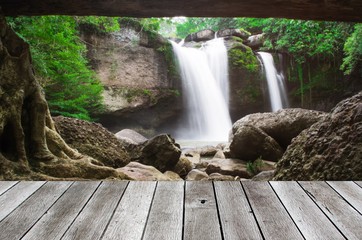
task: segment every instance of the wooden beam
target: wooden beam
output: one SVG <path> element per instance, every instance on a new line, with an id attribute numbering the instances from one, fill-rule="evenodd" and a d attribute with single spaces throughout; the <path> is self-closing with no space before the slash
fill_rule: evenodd
<path id="1" fill-rule="evenodd" d="M 178 16 L 201 17 L 255 17 L 264 18 L 268 17 L 319 20 L 347 21 L 362 22 L 362 1 L 358 0 L 221 0 L 131 0 L 29 0 L 25 1 L 21 0 L 1 0 L 0 5 L 4 14 L 8 16 L 25 15 L 29 16 L 42 15 L 77 15 L 81 16 L 88 15 L 141 17 L 167 17 Z"/>

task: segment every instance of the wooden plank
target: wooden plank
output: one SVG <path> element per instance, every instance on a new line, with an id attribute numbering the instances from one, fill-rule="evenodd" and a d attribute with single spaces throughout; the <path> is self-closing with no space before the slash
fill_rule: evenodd
<path id="1" fill-rule="evenodd" d="M 5 192 L 10 188 L 16 184 L 17 183 L 19 182 L 15 181 L 1 181 L 0 184 L 0 195 L 1 195 Z"/>
<path id="2" fill-rule="evenodd" d="M 346 238 L 351 240 L 355 239 L 356 240 L 361 239 L 362 233 L 362 216 L 353 208 L 340 196 L 325 182 L 300 182 L 301 186 L 306 190 L 308 194 L 312 199 L 319 207 L 329 218 L 339 230 L 343 233 Z"/>
<path id="3" fill-rule="evenodd" d="M 154 199 L 150 211 L 149 218 L 147 222 L 144 234 L 143 239 L 171 240 L 178 239 L 182 239 L 183 212 L 184 188 L 184 181 L 172 182 L 165 182 L 158 182 L 155 193 Z"/>
<path id="4" fill-rule="evenodd" d="M 340 239 L 345 239 L 341 234 L 317 206 L 308 196 L 305 192 L 299 185 L 297 182 L 270 182 L 275 191 L 299 229 L 306 239 L 324 239 L 328 240 L 333 239 L 335 240 Z"/>
<path id="5" fill-rule="evenodd" d="M 334 189 L 350 204 L 361 214 L 362 214 L 362 189 L 354 183 L 350 181 L 328 181 L 327 183 Z"/>
<path id="6" fill-rule="evenodd" d="M 108 181 L 102 183 L 85 207 L 75 220 L 68 230 L 64 235 L 62 239 L 75 240 L 77 239 L 82 240 L 90 239 L 93 240 L 100 239 L 100 238 L 111 218 L 115 209 L 117 206 L 128 183 L 129 182 L 123 181 Z"/>
<path id="7" fill-rule="evenodd" d="M 156 185 L 156 182 L 130 182 L 113 217 L 112 218 L 108 227 L 102 239 L 106 240 L 107 239 L 129 240 L 130 239 L 134 240 L 141 239 L 146 223 L 149 211 L 153 198 Z"/>
<path id="8" fill-rule="evenodd" d="M 99 185 L 101 183 L 99 182 L 75 182 L 63 195 L 47 212 L 32 228 L 22 239 L 23 240 L 52 239 L 53 240 L 60 239 L 69 226 L 73 221 Z"/>
<path id="9" fill-rule="evenodd" d="M 271 187 L 267 182 L 242 182 L 243 186 L 261 230 L 265 239 L 303 239 L 303 237 L 278 198 Z"/>
<path id="10" fill-rule="evenodd" d="M 2 220 L 22 203 L 45 183 L 46 182 L 19 182 L 19 183 L 9 190 L 2 195 L 0 197 L 0 221 Z"/>
<path id="11" fill-rule="evenodd" d="M 211 181 L 186 181 L 185 204 L 185 218 L 184 235 L 184 239 L 188 240 L 191 239 L 200 239 L 217 240 L 222 239 L 218 217 L 216 202 L 214 192 L 213 185 Z"/>
<path id="12" fill-rule="evenodd" d="M 235 181 L 233 182 L 214 182 L 215 191 L 216 197 L 223 234 L 225 240 L 234 239 L 236 240 L 241 239 L 262 239 L 262 236 L 260 232 L 252 211 L 247 200 L 244 192 L 240 183 L 240 182 Z"/>
<path id="13" fill-rule="evenodd" d="M 15 210 L 4 219 L 0 224 L 0 239 L 12 240 L 13 239 L 18 239 L 24 235 L 47 211 L 54 203 L 67 189 L 73 182 L 47 182 L 30 197 L 24 202 Z"/>
<path id="14" fill-rule="evenodd" d="M 362 181 L 356 181 L 354 182 L 362 188 Z"/>

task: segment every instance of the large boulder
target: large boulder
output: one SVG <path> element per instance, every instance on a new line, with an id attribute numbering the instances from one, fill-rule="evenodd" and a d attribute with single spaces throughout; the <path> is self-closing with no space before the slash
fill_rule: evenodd
<path id="1" fill-rule="evenodd" d="M 264 43 L 266 38 L 265 35 L 265 33 L 262 33 L 260 34 L 249 36 L 245 42 L 246 45 L 250 47 L 254 50 L 258 49 L 263 46 Z"/>
<path id="2" fill-rule="evenodd" d="M 56 126 L 61 136 L 67 144 L 76 149 L 81 153 L 89 156 L 99 161 L 106 166 L 117 168 L 127 165 L 132 160 L 124 147 L 113 134 L 99 124 L 76 119 L 59 116 L 53 118 Z"/>
<path id="3" fill-rule="evenodd" d="M 250 33 L 242 29 L 235 29 L 230 28 L 226 29 L 220 30 L 217 32 L 217 37 L 228 37 L 233 36 L 238 37 L 244 40 L 248 39 L 248 38 L 250 35 Z"/>
<path id="4" fill-rule="evenodd" d="M 162 134 L 156 136 L 137 146 L 132 149 L 132 160 L 137 161 L 144 164 L 153 166 L 162 172 L 169 170 L 173 170 L 179 160 L 181 155 L 181 151 L 180 147 L 170 135 L 166 134 Z"/>
<path id="5" fill-rule="evenodd" d="M 215 38 L 215 32 L 213 30 L 207 29 L 194 33 L 190 34 L 185 38 L 185 42 L 190 42 L 192 41 L 197 42 L 210 40 Z"/>
<path id="6" fill-rule="evenodd" d="M 308 129 L 302 132 L 299 136 L 294 139 L 277 165 L 274 180 L 362 180 L 362 91 L 360 93 L 339 103 L 328 115 Z"/>
<path id="7" fill-rule="evenodd" d="M 310 127 L 313 124 L 320 120 L 326 114 L 322 112 L 304 109 L 296 108 L 292 108 L 288 109 L 283 109 L 276 112 L 262 113 L 257 113 L 248 115 L 234 123 L 231 136 L 230 137 L 232 141 L 237 132 L 240 132 L 240 128 L 246 125 L 250 125 L 261 130 L 269 136 L 273 138 L 282 148 L 286 149 L 290 143 L 292 139 L 305 129 Z"/>
<path id="8" fill-rule="evenodd" d="M 252 125 L 248 125 L 240 125 L 235 132 L 233 130 L 233 138 L 230 144 L 230 156 L 233 158 L 237 158 L 239 159 L 253 161 L 260 157 L 267 160 L 272 161 L 278 161 L 282 157 L 283 153 L 283 149 L 273 138 L 268 135 L 262 130 Z"/>

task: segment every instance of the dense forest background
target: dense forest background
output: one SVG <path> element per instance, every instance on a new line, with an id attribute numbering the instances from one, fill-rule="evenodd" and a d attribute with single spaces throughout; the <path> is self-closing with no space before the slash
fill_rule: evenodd
<path id="1" fill-rule="evenodd" d="M 261 49 L 266 51 L 286 53 L 288 57 L 288 81 L 294 82 L 299 86 L 293 94 L 300 97 L 302 107 L 306 94 L 311 94 L 314 88 L 325 88 L 333 94 L 342 79 L 355 78 L 361 80 L 362 76 L 362 24 L 338 22 L 309 21 L 284 19 L 228 18 L 151 18 L 144 19 L 124 18 L 95 17 L 44 16 L 40 17 L 27 17 L 7 18 L 12 27 L 24 40 L 30 44 L 34 67 L 39 81 L 44 89 L 49 106 L 52 115 L 60 115 L 89 120 L 94 120 L 94 116 L 103 110 L 102 91 L 103 87 L 97 78 L 86 57 L 86 43 L 79 38 L 79 30 L 81 26 L 86 26 L 99 34 L 105 34 L 118 31 L 123 27 L 123 23 L 127 21 L 136 21 L 141 25 L 142 29 L 160 34 L 167 38 L 177 38 L 182 39 L 191 33 L 206 29 L 218 30 L 228 28 L 241 28 L 253 34 L 264 33 L 264 45 Z"/>

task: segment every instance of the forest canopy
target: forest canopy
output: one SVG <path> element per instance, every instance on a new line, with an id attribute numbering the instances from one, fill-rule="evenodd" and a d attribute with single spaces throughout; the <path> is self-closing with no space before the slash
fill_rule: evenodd
<path id="1" fill-rule="evenodd" d="M 228 28 L 241 28 L 253 34 L 265 33 L 266 38 L 262 50 L 284 52 L 292 56 L 297 68 L 308 67 L 306 63 L 312 59 L 324 60 L 333 63 L 336 71 L 342 70 L 346 74 L 351 74 L 357 71 L 362 76 L 360 65 L 362 60 L 362 24 L 335 22 L 311 21 L 269 18 L 265 19 L 249 18 L 149 18 L 145 19 L 98 17 L 43 16 L 39 17 L 25 17 L 7 18 L 12 27 L 24 40 L 30 44 L 34 67 L 37 75 L 44 89 L 51 113 L 55 115 L 61 115 L 91 120 L 95 114 L 101 112 L 103 108 L 103 102 L 102 95 L 103 87 L 97 78 L 86 57 L 86 45 L 79 37 L 79 26 L 84 25 L 90 26 L 99 33 L 107 33 L 119 31 L 122 26 L 120 19 L 127 19 L 139 22 L 143 29 L 160 33 L 165 37 L 174 38 L 184 38 L 191 33 L 206 29 L 218 30 Z M 313 85 L 316 80 L 310 80 L 308 85 L 301 84 L 300 91 L 301 95 Z"/>

